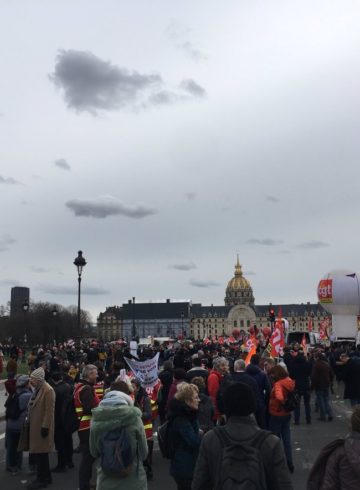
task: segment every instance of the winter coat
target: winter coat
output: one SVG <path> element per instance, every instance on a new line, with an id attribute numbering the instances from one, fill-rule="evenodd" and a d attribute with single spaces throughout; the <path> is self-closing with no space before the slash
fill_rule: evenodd
<path id="1" fill-rule="evenodd" d="M 257 407 L 258 410 L 264 406 L 264 398 L 260 391 L 258 383 L 256 381 L 255 377 L 252 376 L 245 372 L 234 372 L 231 376 L 233 381 L 243 383 L 249 386 L 252 390 L 255 396 Z"/>
<path id="2" fill-rule="evenodd" d="M 161 382 L 161 393 L 160 397 L 158 392 L 158 403 L 159 413 L 161 417 L 164 417 L 165 415 L 167 403 L 169 391 L 173 381 L 173 376 L 172 371 L 164 370 L 159 373 L 159 378 Z"/>
<path id="3" fill-rule="evenodd" d="M 267 374 L 262 371 L 258 366 L 253 364 L 249 364 L 246 369 L 246 373 L 253 377 L 257 383 L 259 387 L 260 393 L 261 396 L 259 400 L 261 404 L 258 408 L 263 408 L 265 405 L 265 403 L 269 396 L 271 391 L 271 385 Z"/>
<path id="4" fill-rule="evenodd" d="M 353 357 L 344 365 L 340 367 L 340 374 L 341 378 L 344 382 L 345 386 L 344 393 L 344 399 L 360 399 L 360 359 Z"/>
<path id="5" fill-rule="evenodd" d="M 217 419 L 220 415 L 217 404 L 217 396 L 223 377 L 218 371 L 214 370 L 212 370 L 209 375 L 208 377 L 207 384 L 208 393 L 212 400 L 215 408 L 215 414 L 214 419 L 217 420 Z"/>
<path id="6" fill-rule="evenodd" d="M 201 439 L 199 433 L 198 412 L 192 409 L 186 404 L 174 398 L 171 402 L 169 408 L 168 418 L 170 425 L 170 435 L 173 447 L 173 453 L 170 466 L 170 473 L 174 478 L 187 479 L 192 479 Z"/>
<path id="7" fill-rule="evenodd" d="M 7 421 L 7 430 L 14 432 L 21 432 L 22 427 L 26 416 L 27 411 L 27 407 L 32 394 L 31 390 L 27 388 L 22 387 L 16 389 L 16 392 L 19 396 L 19 408 L 21 413 L 18 419 L 14 420 L 9 418 Z"/>
<path id="8" fill-rule="evenodd" d="M 193 378 L 198 377 L 202 377 L 204 380 L 206 385 L 209 373 L 207 369 L 200 367 L 194 367 L 187 371 L 187 378 L 190 383 L 191 383 Z"/>
<path id="9" fill-rule="evenodd" d="M 28 405 L 28 409 L 30 429 L 30 436 L 29 453 L 48 453 L 53 450 L 54 442 L 54 424 L 55 396 L 54 390 L 45 380 L 37 393 L 35 399 L 31 398 Z M 48 428 L 49 432 L 47 437 L 42 437 L 41 432 L 41 428 Z"/>
<path id="10" fill-rule="evenodd" d="M 199 393 L 200 400 L 198 412 L 198 421 L 200 429 L 206 432 L 214 427 L 213 419 L 215 411 L 215 408 L 212 400 L 210 396 L 209 396 L 204 393 Z"/>
<path id="11" fill-rule="evenodd" d="M 177 385 L 181 383 L 187 381 L 185 380 L 180 380 L 174 379 L 170 387 L 167 399 L 166 410 L 168 410 L 171 401 L 174 397 L 177 391 Z"/>
<path id="12" fill-rule="evenodd" d="M 71 386 L 63 381 L 53 385 L 53 387 L 55 394 L 55 429 L 57 432 L 65 429 L 64 425 L 67 421 L 64 421 L 64 410 L 65 404 L 72 396 L 73 391 Z"/>
<path id="13" fill-rule="evenodd" d="M 302 393 L 310 392 L 310 378 L 312 370 L 312 364 L 302 355 L 296 355 L 293 359 L 288 365 L 289 373 L 290 377 L 295 380 L 295 389 Z"/>
<path id="14" fill-rule="evenodd" d="M 331 368 L 328 362 L 324 360 L 318 359 L 320 360 L 315 361 L 312 372 L 311 379 L 311 386 L 315 391 L 319 391 L 328 389 L 332 383 L 333 379 L 333 373 Z"/>
<path id="15" fill-rule="evenodd" d="M 345 439 L 344 445 L 340 446 L 332 453 L 328 459 L 326 466 L 322 484 L 319 490 L 358 490 L 360 487 L 360 433 L 356 432 L 352 432 Z"/>
<path id="16" fill-rule="evenodd" d="M 295 388 L 295 382 L 289 377 L 287 377 L 282 379 L 275 382 L 271 391 L 269 405 L 269 413 L 273 416 L 285 416 L 291 413 L 284 410 L 283 405 L 287 397 L 287 393 L 293 391 Z"/>
<path id="17" fill-rule="evenodd" d="M 122 405 L 121 406 L 105 407 L 100 406 L 92 410 L 92 419 L 90 433 L 90 451 L 94 458 L 98 458 L 101 453 L 101 438 L 106 432 L 118 429 L 122 427 L 126 427 L 129 440 L 131 445 L 134 465 L 132 472 L 129 476 L 121 479 L 117 477 L 111 477 L 103 473 L 100 464 L 97 469 L 97 490 L 117 490 L 121 488 L 128 490 L 143 490 L 147 489 L 147 480 L 145 471 L 142 462 L 146 459 L 148 451 L 144 428 L 141 418 L 141 411 L 137 408 L 132 406 Z"/>
<path id="18" fill-rule="evenodd" d="M 199 455 L 194 473 L 192 485 L 192 490 L 211 490 L 218 487 L 217 485 L 221 471 L 221 461 L 222 447 L 218 437 L 212 429 L 203 438 L 200 448 Z M 260 452 L 263 460 L 268 490 L 292 490 L 292 485 L 284 454 L 282 443 L 277 436 L 270 434 L 264 441 L 261 446 Z M 248 444 L 254 437 L 260 429 L 259 429 L 253 416 L 237 416 L 235 417 L 230 417 L 225 427 L 230 438 Z"/>

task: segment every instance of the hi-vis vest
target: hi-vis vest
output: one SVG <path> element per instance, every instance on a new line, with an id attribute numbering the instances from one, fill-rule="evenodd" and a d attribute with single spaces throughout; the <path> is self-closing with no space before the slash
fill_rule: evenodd
<path id="1" fill-rule="evenodd" d="M 151 405 L 152 415 L 152 419 L 153 421 L 157 418 L 158 414 L 158 402 L 157 400 L 158 396 L 158 392 L 160 388 L 161 384 L 160 380 L 159 379 L 157 383 L 154 387 L 150 388 L 146 388 L 146 391 L 150 399 Z"/>
<path id="2" fill-rule="evenodd" d="M 94 386 L 95 395 L 96 395 L 99 401 L 100 402 L 104 397 L 105 392 L 104 389 L 104 383 L 102 380 L 101 382 L 97 382 Z"/>
<path id="3" fill-rule="evenodd" d="M 90 424 L 92 416 L 84 414 L 84 410 L 80 400 L 80 393 L 84 386 L 87 386 L 83 383 L 79 383 L 75 385 L 74 395 L 74 399 L 75 409 L 76 415 L 79 420 L 79 426 L 78 431 L 90 429 Z M 95 400 L 97 405 L 99 404 L 99 400 L 95 392 L 94 393 Z"/>

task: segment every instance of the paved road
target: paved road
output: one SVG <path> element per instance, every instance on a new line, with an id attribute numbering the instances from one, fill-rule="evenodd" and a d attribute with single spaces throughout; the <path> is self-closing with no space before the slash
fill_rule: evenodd
<path id="1" fill-rule="evenodd" d="M 292 427 L 292 438 L 294 453 L 295 474 L 292 476 L 295 490 L 305 490 L 307 477 L 314 460 L 322 447 L 336 437 L 343 437 L 348 431 L 350 411 L 338 395 L 333 401 L 334 413 L 334 422 L 318 422 L 314 412 L 313 425 L 302 424 Z M 0 421 L 0 465 L 1 487 L 7 490 L 24 489 L 33 477 L 29 477 L 26 473 L 27 465 L 27 454 L 24 459 L 24 470 L 17 476 L 13 477 L 5 471 L 5 460 L 4 441 L 5 423 Z M 149 490 L 175 490 L 176 486 L 174 482 L 168 474 L 169 461 L 163 459 L 157 447 L 155 448 L 153 468 L 154 472 L 154 479 L 149 485 Z M 77 490 L 77 468 L 79 461 L 79 455 L 74 456 L 76 468 L 64 474 L 54 474 L 54 484 L 48 487 L 55 490 Z M 52 466 L 55 466 L 55 455 L 51 454 Z M 76 434 L 73 439 L 76 440 Z"/>

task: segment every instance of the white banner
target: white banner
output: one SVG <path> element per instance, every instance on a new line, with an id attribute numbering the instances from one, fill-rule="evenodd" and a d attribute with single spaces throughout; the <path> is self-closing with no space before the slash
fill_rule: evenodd
<path id="1" fill-rule="evenodd" d="M 156 385 L 158 378 L 158 367 L 159 353 L 157 353 L 155 357 L 151 359 L 142 362 L 131 359 L 125 358 L 125 360 L 136 378 L 140 379 L 141 385 L 145 388 L 150 388 Z"/>

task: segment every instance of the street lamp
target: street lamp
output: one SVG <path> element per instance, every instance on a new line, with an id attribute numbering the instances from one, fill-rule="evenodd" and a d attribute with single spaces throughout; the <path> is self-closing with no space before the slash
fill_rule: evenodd
<path id="1" fill-rule="evenodd" d="M 135 317 L 135 297 L 133 297 L 132 300 L 132 340 L 135 340 L 136 338 L 136 334 Z"/>
<path id="2" fill-rule="evenodd" d="M 83 251 L 78 251 L 78 255 L 75 259 L 73 263 L 77 267 L 78 277 L 78 305 L 77 316 L 77 320 L 78 332 L 80 329 L 80 303 L 81 283 L 81 277 L 83 268 L 86 264 L 86 260 L 85 259 L 82 255 Z"/>
<path id="3" fill-rule="evenodd" d="M 26 318 L 26 314 L 28 313 L 29 309 L 29 304 L 28 299 L 25 299 L 24 303 L 22 305 L 22 309 L 24 313 L 24 343 L 27 344 L 27 335 Z"/>

